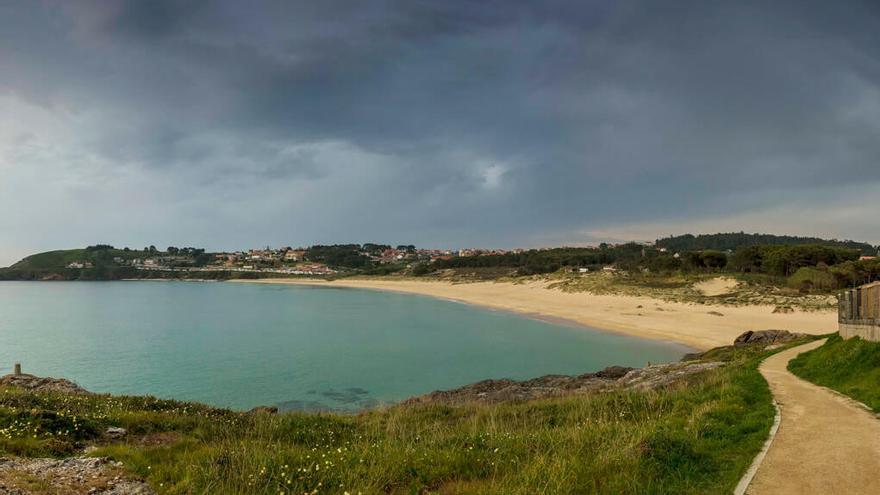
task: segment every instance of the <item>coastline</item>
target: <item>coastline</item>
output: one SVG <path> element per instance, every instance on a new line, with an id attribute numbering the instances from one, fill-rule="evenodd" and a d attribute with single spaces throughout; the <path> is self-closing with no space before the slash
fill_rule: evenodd
<path id="1" fill-rule="evenodd" d="M 773 313 L 774 306 L 731 306 L 670 302 L 643 296 L 599 295 L 587 293 L 569 293 L 546 288 L 547 282 L 540 281 L 517 284 L 506 282 L 480 282 L 456 284 L 441 281 L 393 280 L 354 278 L 331 281 L 316 279 L 279 279 L 229 280 L 236 283 L 299 285 L 379 290 L 422 295 L 516 313 L 529 317 L 568 322 L 601 330 L 638 337 L 681 344 L 699 350 L 728 345 L 740 334 L 749 330 L 777 329 L 818 335 L 835 331 L 837 326 L 837 314 L 831 311 L 811 312 Z"/>

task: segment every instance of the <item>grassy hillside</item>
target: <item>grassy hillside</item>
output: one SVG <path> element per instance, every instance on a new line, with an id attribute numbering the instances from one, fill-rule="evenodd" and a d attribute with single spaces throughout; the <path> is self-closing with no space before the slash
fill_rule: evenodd
<path id="1" fill-rule="evenodd" d="M 752 350 L 729 350 L 713 355 L 733 359 L 728 366 L 696 376 L 690 382 L 656 392 L 618 392 L 497 405 L 409 405 L 355 415 L 293 413 L 276 415 L 239 413 L 193 404 L 138 397 L 81 396 L 28 392 L 12 388 L 0 390 L 0 455 L 67 456 L 86 445 L 100 445 L 92 455 L 108 456 L 124 462 L 125 468 L 149 481 L 161 493 L 277 494 L 282 493 L 366 493 L 526 494 L 539 493 L 729 493 L 764 442 L 774 414 L 768 387 L 755 368 L 761 355 Z M 123 441 L 102 440 L 100 435 L 109 425 L 128 428 L 129 436 Z"/>
<path id="2" fill-rule="evenodd" d="M 60 250 L 45 252 L 29 256 L 9 267 L 15 269 L 38 270 L 55 270 L 66 269 L 69 264 L 75 262 L 88 262 L 94 265 L 105 264 L 112 264 L 115 257 L 119 257 L 127 260 L 137 258 L 142 258 L 150 256 L 147 252 L 115 249 L 91 250 L 83 248 L 79 249 Z"/>
<path id="3" fill-rule="evenodd" d="M 824 345 L 812 351 L 802 354 L 789 363 L 789 370 L 801 378 L 838 391 L 868 405 L 876 411 L 880 411 L 880 343 L 865 341 L 859 338 L 843 340 L 838 334 L 833 334 Z"/>

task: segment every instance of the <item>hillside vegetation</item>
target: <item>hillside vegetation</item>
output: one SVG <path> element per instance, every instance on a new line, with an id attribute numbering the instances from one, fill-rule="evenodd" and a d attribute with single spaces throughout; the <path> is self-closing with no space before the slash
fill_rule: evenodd
<path id="1" fill-rule="evenodd" d="M 655 242 L 656 247 L 677 251 L 698 251 L 703 250 L 734 251 L 742 247 L 755 246 L 789 245 L 817 245 L 858 250 L 862 255 L 877 255 L 878 248 L 867 243 L 848 240 L 824 239 L 812 237 L 749 233 L 740 232 L 738 233 L 724 233 L 695 235 L 687 234 L 659 239 Z"/>
<path id="2" fill-rule="evenodd" d="M 159 493 L 290 494 L 313 493 L 433 493 L 460 494 L 604 493 L 608 494 L 729 493 L 764 442 L 774 414 L 769 389 L 755 367 L 766 353 L 758 348 L 725 348 L 712 353 L 711 358 L 730 360 L 727 365 L 658 391 L 619 391 L 495 405 L 403 405 L 356 415 L 291 413 L 274 415 L 239 413 L 196 404 L 137 397 L 118 397 L 25 391 L 17 388 L 0 389 L 0 454 L 18 456 L 67 456 L 89 444 L 99 446 L 89 454 L 121 461 L 129 473 L 146 479 Z M 125 427 L 129 433 L 123 440 L 110 440 L 101 434 L 109 426 Z"/>
<path id="3" fill-rule="evenodd" d="M 811 382 L 834 389 L 867 405 L 876 411 L 880 411 L 880 343 L 866 341 L 860 338 L 843 339 L 837 334 L 833 334 L 824 345 L 814 350 L 800 355 L 789 363 L 789 370 L 798 376 Z"/>
<path id="4" fill-rule="evenodd" d="M 467 250 L 456 256 L 435 250 L 418 250 L 412 245 L 396 247 L 375 243 L 359 244 L 317 245 L 293 252 L 302 258 L 292 264 L 283 260 L 284 250 L 235 253 L 233 265 L 223 265 L 228 253 L 217 256 L 202 249 L 169 247 L 165 253 L 151 247 L 141 250 L 118 249 L 105 245 L 36 254 L 0 271 L 0 280 L 114 280 L 126 278 L 203 278 L 218 279 L 274 277 L 301 261 L 327 268 L 317 276 L 340 277 L 359 275 L 423 277 L 462 281 L 512 279 L 563 273 L 622 272 L 648 286 L 670 284 L 682 279 L 697 279 L 707 276 L 730 276 L 771 290 L 792 289 L 795 293 L 828 295 L 836 290 L 880 279 L 880 259 L 859 259 L 876 249 L 865 243 L 797 237 L 739 233 L 695 236 L 688 235 L 658 240 L 656 245 L 626 244 L 504 251 Z M 143 260 L 152 261 L 152 270 L 139 269 Z M 568 284 L 570 290 L 590 284 Z M 725 250 L 711 249 L 703 246 L 731 247 Z M 72 262 L 88 264 L 81 268 L 71 266 Z"/>

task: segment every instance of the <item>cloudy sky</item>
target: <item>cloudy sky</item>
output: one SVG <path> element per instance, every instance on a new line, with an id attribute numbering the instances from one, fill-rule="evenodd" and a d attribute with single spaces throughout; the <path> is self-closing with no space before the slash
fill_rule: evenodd
<path id="1" fill-rule="evenodd" d="M 880 241 L 876 199 L 880 190 L 880 8 L 876 2 L 782 1 L 437 1 L 305 2 L 37 1 L 0 0 L 0 266 L 34 251 L 104 242 L 119 246 L 192 245 L 218 249 L 338 242 L 389 242 L 441 247 L 501 247 L 591 243 L 605 240 L 648 239 L 685 232 L 762 231 Z"/>

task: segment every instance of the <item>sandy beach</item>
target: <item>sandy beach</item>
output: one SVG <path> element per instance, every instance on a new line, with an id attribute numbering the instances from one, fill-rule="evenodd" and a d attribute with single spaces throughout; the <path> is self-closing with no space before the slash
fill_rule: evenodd
<path id="1" fill-rule="evenodd" d="M 544 281 L 516 284 L 505 282 L 489 282 L 454 284 L 436 281 L 361 279 L 346 279 L 335 281 L 292 279 L 262 279 L 258 280 L 238 280 L 233 282 L 272 284 L 312 285 L 382 290 L 425 295 L 498 309 L 552 318 L 560 318 L 594 328 L 647 338 L 677 342 L 701 350 L 732 343 L 736 336 L 747 330 L 780 329 L 815 334 L 829 333 L 837 330 L 837 313 L 832 311 L 812 312 L 773 313 L 774 306 L 731 306 L 676 303 L 645 297 L 569 293 L 546 288 Z"/>

